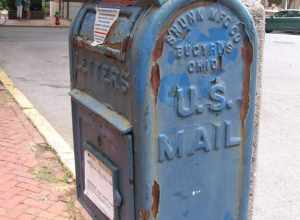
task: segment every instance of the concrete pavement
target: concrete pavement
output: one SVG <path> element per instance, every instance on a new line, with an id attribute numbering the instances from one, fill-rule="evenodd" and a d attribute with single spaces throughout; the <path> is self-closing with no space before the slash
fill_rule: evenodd
<path id="1" fill-rule="evenodd" d="M 257 153 L 257 167 L 254 200 L 254 215 L 253 220 L 300 220 L 300 137 L 299 133 L 300 129 L 300 116 L 299 112 L 300 106 L 300 35 L 282 34 L 276 34 L 270 34 L 266 36 L 264 70 L 263 77 L 263 81 L 261 119 L 258 148 Z"/>

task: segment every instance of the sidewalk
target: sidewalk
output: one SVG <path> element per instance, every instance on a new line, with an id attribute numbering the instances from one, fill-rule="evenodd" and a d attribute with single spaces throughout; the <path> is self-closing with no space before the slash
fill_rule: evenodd
<path id="1" fill-rule="evenodd" d="M 56 156 L 50 149 L 43 139 L 32 125 L 26 118 L 21 110 L 0 83 L 0 178 L 0 220 L 9 220 L 16 219 L 25 220 L 29 219 L 42 220 L 46 219 L 65 220 L 69 219 L 80 220 L 86 219 L 80 214 L 85 212 L 80 209 L 75 197 L 75 185 L 71 176 L 61 165 Z"/>
<path id="2" fill-rule="evenodd" d="M 33 20 L 29 20 L 25 19 L 21 20 L 15 20 L 9 19 L 3 26 L 22 27 L 49 27 L 62 28 L 66 28 L 70 26 L 71 22 L 71 21 L 64 19 L 62 19 L 60 20 L 61 24 L 59 25 L 55 25 L 55 21 L 54 18 L 46 17 L 48 18 L 43 19 Z"/>

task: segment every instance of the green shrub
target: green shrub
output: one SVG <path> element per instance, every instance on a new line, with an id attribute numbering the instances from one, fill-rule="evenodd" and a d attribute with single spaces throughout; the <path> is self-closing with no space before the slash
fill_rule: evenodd
<path id="1" fill-rule="evenodd" d="M 270 6 L 272 4 L 280 5 L 282 2 L 282 0 L 270 0 L 269 2 Z"/>
<path id="2" fill-rule="evenodd" d="M 4 9 L 8 9 L 8 0 L 0 0 L 0 10 Z"/>

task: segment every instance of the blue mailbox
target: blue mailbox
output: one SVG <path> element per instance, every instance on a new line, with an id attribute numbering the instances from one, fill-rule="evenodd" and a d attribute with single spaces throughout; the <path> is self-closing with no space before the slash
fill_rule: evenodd
<path id="1" fill-rule="evenodd" d="M 71 89 L 78 198 L 94 219 L 109 220 L 246 220 L 248 213 L 249 187 L 250 183 L 255 99 L 257 44 L 256 33 L 251 16 L 239 0 L 179 0 L 107 1 L 91 1 L 83 6 L 73 24 L 70 36 Z"/>

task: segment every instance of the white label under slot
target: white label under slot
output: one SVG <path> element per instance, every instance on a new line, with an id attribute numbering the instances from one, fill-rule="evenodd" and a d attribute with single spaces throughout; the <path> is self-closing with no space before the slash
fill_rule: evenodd
<path id="1" fill-rule="evenodd" d="M 101 212 L 109 218 L 109 220 L 113 220 L 115 215 L 114 202 L 113 174 L 111 170 L 101 161 L 96 158 L 93 154 L 86 150 L 85 150 L 84 154 L 85 168 L 85 188 L 84 193 L 96 206 Z"/>

